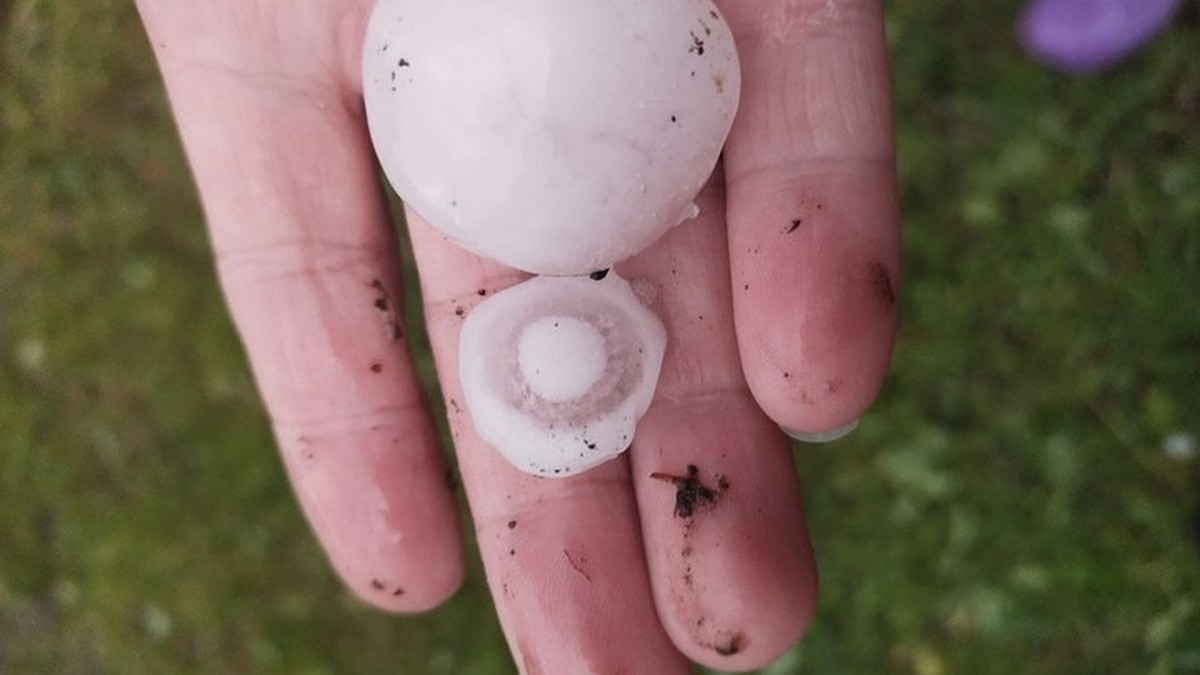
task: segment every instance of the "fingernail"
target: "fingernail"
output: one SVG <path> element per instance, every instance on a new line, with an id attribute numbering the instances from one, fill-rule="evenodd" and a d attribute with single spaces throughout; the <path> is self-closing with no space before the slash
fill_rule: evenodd
<path id="1" fill-rule="evenodd" d="M 847 435 L 856 429 L 859 425 L 860 419 L 857 418 L 844 425 L 830 430 L 819 432 L 808 432 L 791 430 L 781 427 L 785 434 L 798 441 L 811 444 L 818 444 L 831 442 L 839 439 Z"/>

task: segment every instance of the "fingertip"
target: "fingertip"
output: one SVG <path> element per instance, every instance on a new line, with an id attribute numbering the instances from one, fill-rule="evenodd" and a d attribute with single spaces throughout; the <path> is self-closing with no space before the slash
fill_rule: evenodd
<path id="1" fill-rule="evenodd" d="M 451 531 L 433 533 L 424 541 L 398 546 L 371 540 L 370 535 L 356 537 L 357 541 L 333 540 L 326 536 L 322 538 L 330 564 L 346 588 L 364 603 L 381 610 L 393 613 L 421 613 L 436 608 L 451 598 L 461 586 L 465 578 L 464 552 L 455 522 Z"/>
<path id="2" fill-rule="evenodd" d="M 456 552 L 445 551 L 432 553 L 440 556 L 442 563 L 432 568 L 420 577 L 407 576 L 408 584 L 393 580 L 393 576 L 386 573 L 359 569 L 357 565 L 340 564 L 336 561 L 330 560 L 336 572 L 343 583 L 360 601 L 382 611 L 399 614 L 413 614 L 427 612 L 442 605 L 457 593 L 465 578 L 465 568 L 460 546 Z"/>
<path id="3" fill-rule="evenodd" d="M 768 667 L 797 645 L 809 631 L 816 610 L 818 599 L 817 578 L 814 565 L 811 574 L 796 578 L 790 587 L 776 586 L 769 606 L 747 606 L 743 613 L 745 630 L 726 632 L 714 640 L 702 643 L 688 643 L 685 637 L 681 650 L 688 658 L 705 667 L 724 672 L 748 672 Z"/>
<path id="4" fill-rule="evenodd" d="M 465 573 L 465 557 L 455 500 L 445 479 L 446 469 L 421 411 L 410 415 L 382 419 L 364 429 L 315 429 L 308 425 L 301 435 L 277 425 L 281 449 L 297 498 L 334 571 L 348 589 L 367 604 L 389 612 L 412 613 L 430 610 L 451 597 L 462 583 Z"/>
<path id="5" fill-rule="evenodd" d="M 848 363 L 797 363 L 798 359 L 753 362 L 746 365 L 747 378 L 753 396 L 765 414 L 789 436 L 801 442 L 820 443 L 836 440 L 852 432 L 873 403 L 881 387 L 890 358 L 888 354 L 873 353 L 850 359 Z"/>
<path id="6" fill-rule="evenodd" d="M 874 292 L 867 274 L 822 276 L 818 270 L 805 284 L 810 289 L 794 299 L 769 291 L 739 315 L 738 332 L 743 367 L 751 393 L 766 415 L 793 438 L 812 434 L 832 441 L 837 431 L 851 432 L 847 427 L 866 413 L 880 391 L 890 365 L 895 325 L 894 300 L 886 307 L 869 296 Z"/>

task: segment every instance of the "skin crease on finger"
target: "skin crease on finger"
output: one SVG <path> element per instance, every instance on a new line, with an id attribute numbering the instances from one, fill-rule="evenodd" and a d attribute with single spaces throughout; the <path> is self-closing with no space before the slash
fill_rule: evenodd
<path id="1" fill-rule="evenodd" d="M 837 428 L 860 416 L 876 395 L 889 364 L 895 328 L 899 272 L 900 233 L 892 135 L 889 75 L 879 0 L 788 0 L 775 3 L 727 3 L 726 14 L 737 39 L 744 75 L 741 106 L 725 152 L 732 279 L 738 338 L 745 373 L 757 401 L 771 418 L 786 429 L 811 433 Z"/>

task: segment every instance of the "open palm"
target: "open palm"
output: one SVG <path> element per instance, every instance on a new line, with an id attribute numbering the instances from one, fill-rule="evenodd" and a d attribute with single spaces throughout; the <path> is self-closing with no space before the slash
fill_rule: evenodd
<path id="1" fill-rule="evenodd" d="M 703 214 L 617 269 L 656 286 L 670 345 L 656 397 L 627 456 L 570 480 L 542 480 L 512 470 L 474 434 L 457 382 L 457 339 L 464 314 L 483 297 L 517 282 L 523 275 L 460 250 L 410 212 L 407 219 L 421 277 L 426 317 L 483 561 L 510 647 L 523 673 L 685 673 L 688 658 L 729 671 L 760 667 L 802 636 L 814 609 L 816 576 L 785 430 L 819 432 L 847 425 L 869 405 L 886 370 L 894 329 L 899 240 L 885 47 L 879 0 L 727 0 L 721 6 L 738 42 L 743 69 L 742 103 L 720 169 L 699 198 Z M 296 493 L 335 568 L 356 594 L 385 609 L 414 612 L 436 606 L 458 587 L 464 566 L 459 526 L 432 422 L 414 374 L 397 303 L 401 296 L 395 245 L 362 116 L 359 56 L 370 1 L 139 0 L 140 10 L 158 57 L 207 215 L 224 291 L 246 347 Z"/>

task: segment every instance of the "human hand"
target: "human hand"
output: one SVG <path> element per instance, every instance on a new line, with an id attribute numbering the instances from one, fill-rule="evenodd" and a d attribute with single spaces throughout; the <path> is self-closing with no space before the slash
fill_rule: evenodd
<path id="1" fill-rule="evenodd" d="M 480 298 L 518 281 L 522 275 L 461 251 L 408 212 L 431 339 L 488 580 L 514 657 L 525 673 L 687 673 L 687 658 L 729 671 L 763 666 L 800 638 L 815 607 L 815 571 L 787 440 L 777 427 L 814 433 L 845 425 L 869 405 L 886 370 L 894 329 L 899 240 L 887 71 L 880 4 L 874 0 L 767 0 L 721 7 L 737 38 L 743 70 L 742 104 L 725 152 L 724 166 L 699 198 L 703 214 L 618 268 L 624 277 L 645 279 L 659 288 L 658 308 L 671 339 L 656 397 L 627 456 L 569 480 L 542 480 L 513 470 L 477 437 L 460 405 L 456 344 L 463 317 Z M 139 0 L 208 218 L 221 282 L 247 351 L 299 501 L 340 576 L 363 599 L 387 610 L 418 611 L 438 605 L 461 583 L 463 554 L 453 499 L 399 318 L 398 260 L 361 112 L 360 49 L 370 2 L 246 0 Z"/>

